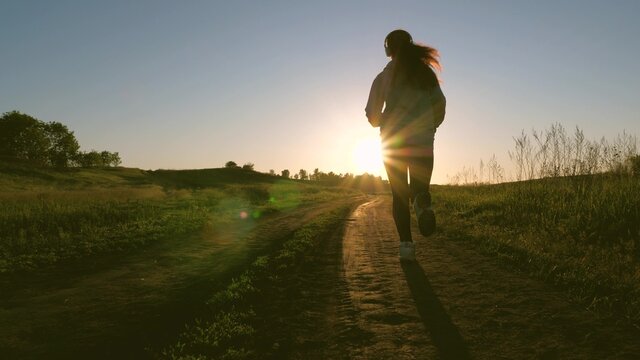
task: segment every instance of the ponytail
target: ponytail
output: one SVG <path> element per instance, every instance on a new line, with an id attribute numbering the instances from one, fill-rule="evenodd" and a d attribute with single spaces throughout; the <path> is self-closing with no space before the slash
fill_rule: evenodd
<path id="1" fill-rule="evenodd" d="M 401 84 L 406 84 L 417 88 L 428 89 L 437 85 L 439 81 L 434 70 L 440 71 L 439 54 L 436 49 L 428 46 L 414 43 L 410 34 L 403 30 L 396 30 L 388 34 L 385 40 L 385 49 L 388 56 L 393 56 L 396 63 L 392 83 L 396 85 Z"/>

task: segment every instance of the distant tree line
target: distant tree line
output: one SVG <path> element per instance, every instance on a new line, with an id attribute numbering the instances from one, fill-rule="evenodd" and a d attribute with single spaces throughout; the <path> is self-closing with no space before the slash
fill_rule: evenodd
<path id="1" fill-rule="evenodd" d="M 274 169 L 270 169 L 268 172 L 269 175 L 289 179 L 309 181 L 317 182 L 324 185 L 338 186 L 356 188 L 366 192 L 382 192 L 388 190 L 388 181 L 382 179 L 381 177 L 366 173 L 359 175 L 355 175 L 351 173 L 337 174 L 332 171 L 327 173 L 319 170 L 319 168 L 315 168 L 311 174 L 306 169 L 300 169 L 297 173 L 293 173 L 288 169 L 283 169 L 278 176 Z M 234 161 L 229 161 L 225 163 L 225 168 L 235 168 L 239 169 L 241 167 Z M 241 169 L 254 171 L 254 163 L 246 163 Z"/>
<path id="2" fill-rule="evenodd" d="M 239 169 L 240 168 L 244 170 L 254 171 L 254 164 L 249 162 L 250 163 L 246 163 L 241 167 L 234 161 L 229 161 L 225 163 L 225 168 L 235 168 Z"/>
<path id="3" fill-rule="evenodd" d="M 26 114 L 14 111 L 4 113 L 0 119 L 0 159 L 9 161 L 18 160 L 41 166 L 64 167 L 76 166 L 87 167 L 104 167 L 117 166 L 121 164 L 121 160 L 117 152 L 103 151 L 99 152 L 94 150 L 87 152 L 80 151 L 80 147 L 74 133 L 61 123 L 57 122 L 50 122 L 46 123 Z"/>

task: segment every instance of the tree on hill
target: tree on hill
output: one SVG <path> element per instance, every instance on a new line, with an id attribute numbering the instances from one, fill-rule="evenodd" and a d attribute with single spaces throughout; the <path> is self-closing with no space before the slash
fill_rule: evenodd
<path id="1" fill-rule="evenodd" d="M 0 119 L 0 158 L 7 160 L 17 160 L 26 161 L 36 165 L 61 167 L 76 166 L 118 166 L 121 162 L 118 153 L 112 153 L 105 151 L 94 156 L 93 152 L 85 153 L 79 151 L 80 147 L 73 133 L 67 126 L 57 122 L 45 123 L 29 115 L 14 111 L 4 113 Z"/>
<path id="2" fill-rule="evenodd" d="M 50 141 L 46 135 L 45 130 L 45 124 L 38 120 L 28 115 L 15 111 L 2 114 L 4 115 L 0 119 L 0 156 L 6 159 L 26 160 L 41 165 L 47 165 L 47 152 L 50 147 Z"/>
<path id="3" fill-rule="evenodd" d="M 247 163 L 245 163 L 242 167 L 242 169 L 246 170 L 250 170 L 253 171 L 254 169 L 254 164 L 249 162 Z"/>
<path id="4" fill-rule="evenodd" d="M 303 180 L 307 180 L 308 176 L 307 175 L 307 171 L 303 169 L 300 169 L 298 173 L 299 177 L 299 179 Z"/>
<path id="5" fill-rule="evenodd" d="M 50 145 L 48 152 L 49 159 L 52 165 L 58 167 L 67 167 L 72 162 L 80 147 L 73 133 L 64 125 L 58 122 L 51 122 L 45 125 L 45 131 L 49 141 Z"/>
<path id="6" fill-rule="evenodd" d="M 112 167 L 119 166 L 121 163 L 121 159 L 118 152 L 113 152 L 103 151 L 99 153 L 102 159 L 103 165 L 104 166 L 114 166 Z"/>
<path id="7" fill-rule="evenodd" d="M 79 153 L 77 157 L 77 161 L 81 167 L 97 167 L 102 166 L 103 163 L 101 155 L 96 151 L 92 151 L 88 152 L 83 152 Z"/>
<path id="8" fill-rule="evenodd" d="M 290 171 L 288 169 L 284 169 L 283 171 L 282 169 L 281 176 L 284 178 L 289 178 L 290 176 Z"/>
<path id="9" fill-rule="evenodd" d="M 239 167 L 236 162 L 233 161 L 229 161 L 225 163 L 225 168 L 237 168 Z"/>

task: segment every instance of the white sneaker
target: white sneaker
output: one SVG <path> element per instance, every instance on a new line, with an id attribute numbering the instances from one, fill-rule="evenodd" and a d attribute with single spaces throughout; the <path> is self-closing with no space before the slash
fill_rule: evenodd
<path id="1" fill-rule="evenodd" d="M 415 244 L 412 242 L 400 242 L 400 260 L 411 261 L 415 261 Z"/>

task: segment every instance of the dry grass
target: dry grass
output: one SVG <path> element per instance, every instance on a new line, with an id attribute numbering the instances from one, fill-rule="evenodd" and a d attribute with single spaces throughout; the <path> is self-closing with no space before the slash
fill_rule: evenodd
<path id="1" fill-rule="evenodd" d="M 591 307 L 610 313 L 621 314 L 635 323 L 640 323 L 640 224 L 640 182 L 634 177 L 625 175 L 602 174 L 596 175 L 535 180 L 531 181 L 480 186 L 437 187 L 435 191 L 435 199 L 443 220 L 454 222 L 457 228 L 451 238 L 471 238 L 492 253 L 508 259 L 515 265 L 569 289 L 575 296 Z"/>

